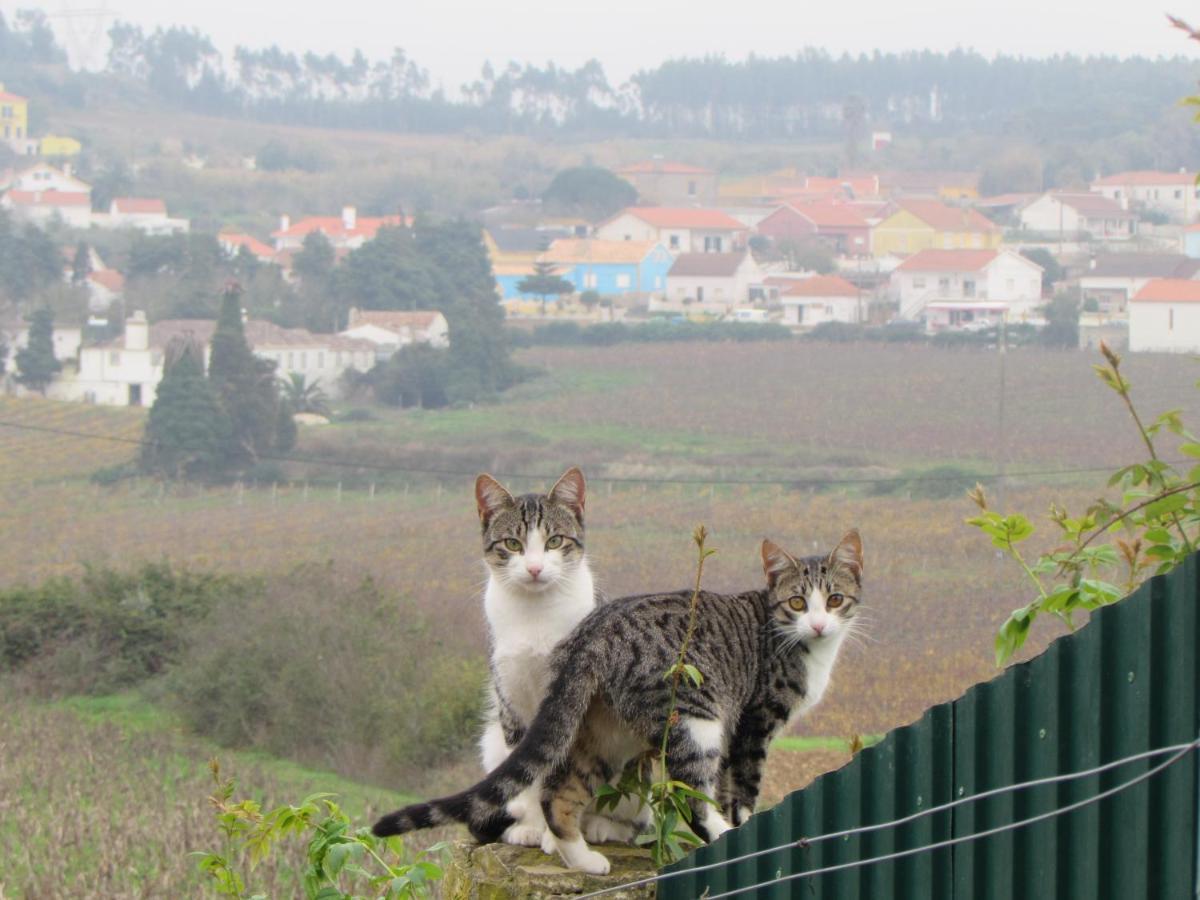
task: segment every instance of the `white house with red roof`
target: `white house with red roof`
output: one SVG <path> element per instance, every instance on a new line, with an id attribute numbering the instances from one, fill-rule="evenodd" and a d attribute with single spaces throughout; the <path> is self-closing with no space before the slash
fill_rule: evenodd
<path id="1" fill-rule="evenodd" d="M 748 228 L 723 210 L 685 207 L 629 207 L 596 226 L 595 235 L 596 239 L 612 241 L 642 241 L 660 244 L 673 254 L 688 253 L 729 253 L 746 247 Z"/>
<path id="2" fill-rule="evenodd" d="M 107 311 L 113 303 L 123 298 L 125 287 L 125 278 L 118 270 L 105 268 L 91 271 L 87 276 L 86 287 L 88 291 L 88 307 L 90 312 L 99 313 Z"/>
<path id="3" fill-rule="evenodd" d="M 1184 279 L 1163 278 L 1148 281 L 1129 302 L 1129 351 L 1200 353 L 1200 281 Z"/>
<path id="4" fill-rule="evenodd" d="M 1115 200 L 1098 193 L 1089 192 L 1049 191 L 1023 205 L 1017 213 L 1022 229 L 1046 235 L 1053 235 L 1060 239 L 1085 235 L 1092 239 L 1121 241 L 1130 239 L 1136 232 L 1137 216 L 1123 207 Z"/>
<path id="5" fill-rule="evenodd" d="M 287 215 L 281 216 L 279 229 L 272 233 L 277 251 L 298 250 L 303 246 L 304 239 L 310 234 L 316 232 L 322 233 L 335 249 L 356 249 L 375 237 L 381 228 L 411 226 L 413 219 L 401 215 L 378 217 L 359 217 L 354 206 L 345 206 L 340 216 L 311 216 L 300 219 L 293 223 Z"/>
<path id="6" fill-rule="evenodd" d="M 796 327 L 809 328 L 828 322 L 840 322 L 854 324 L 865 321 L 867 300 L 862 291 L 852 283 L 836 275 L 815 275 L 809 278 L 793 280 L 779 288 L 779 300 L 783 308 L 783 324 Z"/>
<path id="7" fill-rule="evenodd" d="M 1026 321 L 1036 317 L 1037 308 L 1042 305 L 1042 268 L 1025 257 L 1010 250 L 966 249 L 926 249 L 909 256 L 890 275 L 891 294 L 898 300 L 900 319 L 924 318 L 930 331 L 935 331 L 997 321 L 1006 314 L 1009 322 Z"/>
<path id="8" fill-rule="evenodd" d="M 646 203 L 692 205 L 709 205 L 716 201 L 718 190 L 717 174 L 711 169 L 684 163 L 669 161 L 657 158 L 623 166 L 615 170 L 615 174 L 627 181 L 638 191 L 639 198 Z"/>
<path id="9" fill-rule="evenodd" d="M 1091 190 L 1104 196 L 1131 210 L 1150 209 L 1165 213 L 1178 221 L 1189 223 L 1193 221 L 1200 210 L 1200 188 L 1196 183 L 1196 173 L 1187 171 L 1169 172 L 1139 170 L 1118 173 L 1100 178 L 1091 184 Z"/>
<path id="10" fill-rule="evenodd" d="M 763 273 L 751 254 L 745 250 L 726 253 L 684 253 L 676 257 L 666 277 L 666 294 L 661 298 L 651 298 L 649 310 L 696 311 L 719 315 L 728 314 L 736 307 L 751 303 L 751 289 L 762 289 Z"/>
<path id="11" fill-rule="evenodd" d="M 347 328 L 339 333 L 342 337 L 367 341 L 376 346 L 376 358 L 380 361 L 386 360 L 404 347 L 416 344 L 425 344 L 437 348 L 449 347 L 448 323 L 442 312 L 433 310 L 387 311 L 351 309 Z"/>
<path id="12" fill-rule="evenodd" d="M 217 241 L 223 252 L 230 258 L 236 257 L 243 248 L 252 256 L 260 262 L 273 264 L 276 260 L 276 252 L 274 248 L 253 236 L 235 229 L 222 229 L 217 236 Z"/>
<path id="13" fill-rule="evenodd" d="M 110 229 L 134 229 L 149 235 L 168 235 L 178 233 L 187 233 L 190 229 L 190 222 L 186 219 L 169 217 L 165 202 L 160 198 L 118 197 L 112 199 L 107 212 L 95 212 L 92 217 L 92 223 L 98 227 Z"/>

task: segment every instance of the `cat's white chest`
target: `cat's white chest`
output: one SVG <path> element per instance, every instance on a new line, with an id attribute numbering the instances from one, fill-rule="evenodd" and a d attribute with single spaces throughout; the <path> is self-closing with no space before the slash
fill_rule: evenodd
<path id="1" fill-rule="evenodd" d="M 789 718 L 789 725 L 808 712 L 820 702 L 830 683 L 833 669 L 842 641 L 839 637 L 813 643 L 810 647 L 810 653 L 805 657 L 806 673 L 806 692 L 804 697 L 798 704 Z"/>

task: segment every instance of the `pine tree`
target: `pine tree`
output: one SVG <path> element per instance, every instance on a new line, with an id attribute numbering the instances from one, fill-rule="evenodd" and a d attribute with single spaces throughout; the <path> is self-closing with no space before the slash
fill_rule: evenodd
<path id="1" fill-rule="evenodd" d="M 55 357 L 53 345 L 53 311 L 48 307 L 42 307 L 34 311 L 30 319 L 29 337 L 27 346 L 18 351 L 15 358 L 17 370 L 17 381 L 25 387 L 44 393 L 46 388 L 57 372 L 61 370 L 61 364 Z"/>
<path id="2" fill-rule="evenodd" d="M 72 264 L 72 275 L 71 280 L 74 285 L 84 285 L 92 271 L 90 253 L 87 243 L 81 241 L 77 245 Z"/>
<path id="3" fill-rule="evenodd" d="M 231 425 L 214 389 L 204 375 L 202 349 L 192 340 L 179 340 L 167 346 L 164 373 L 148 416 L 140 465 L 142 470 L 174 478 L 180 477 L 206 479 L 220 476 L 228 466 Z"/>

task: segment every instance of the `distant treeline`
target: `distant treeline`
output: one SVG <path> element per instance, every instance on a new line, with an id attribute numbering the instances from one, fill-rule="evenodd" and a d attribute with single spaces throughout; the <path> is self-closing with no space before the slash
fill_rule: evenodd
<path id="1" fill-rule="evenodd" d="M 905 127 L 906 131 L 938 136 L 968 129 L 990 133 L 1089 139 L 1143 130 L 1193 89 L 1200 76 L 1200 63 L 1180 57 L 1169 59 L 1059 56 L 1048 59 L 988 58 L 974 51 L 881 53 L 835 56 L 813 47 L 785 57 L 731 61 L 721 57 L 677 59 L 635 74 L 627 84 L 614 85 L 595 59 L 575 69 L 484 63 L 479 77 L 453 98 L 434 87 L 429 72 L 397 48 L 389 59 L 371 61 L 358 51 L 348 61 L 333 55 L 238 47 L 231 60 L 222 56 L 209 37 L 194 29 L 175 27 L 147 32 L 135 25 L 118 21 L 111 29 L 107 73 L 123 83 L 185 109 L 286 123 L 423 132 L 476 130 L 489 133 L 567 132 L 592 135 L 687 136 L 761 140 L 812 137 L 865 140 L 867 128 Z M 59 62 L 63 57 L 40 13 L 21 12 L 10 29 L 0 17 L 0 75 L 13 62 Z"/>

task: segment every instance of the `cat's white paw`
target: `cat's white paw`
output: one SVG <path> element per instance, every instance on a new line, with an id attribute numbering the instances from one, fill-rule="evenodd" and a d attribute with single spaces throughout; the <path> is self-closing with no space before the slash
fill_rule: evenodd
<path id="1" fill-rule="evenodd" d="M 733 820 L 735 824 L 740 826 L 750 819 L 753 813 L 753 809 L 741 804 L 737 804 L 734 809 L 733 816 Z"/>
<path id="2" fill-rule="evenodd" d="M 544 841 L 544 837 L 549 831 L 543 827 L 518 822 L 505 830 L 502 836 L 502 841 L 509 844 L 528 847 L 541 847 Z"/>
<path id="3" fill-rule="evenodd" d="M 557 842 L 549 827 L 545 828 L 541 837 L 540 847 L 543 853 L 552 856 L 557 854 Z"/>
<path id="4" fill-rule="evenodd" d="M 609 873 L 611 865 L 607 858 L 600 853 L 589 848 L 581 836 L 569 841 L 557 840 L 557 847 L 558 853 L 568 867 L 595 875 L 603 875 Z"/>
<path id="5" fill-rule="evenodd" d="M 594 815 L 585 817 L 583 831 L 587 843 L 628 842 L 632 841 L 635 834 L 634 828 L 627 823 L 616 821 L 607 817 Z"/>

